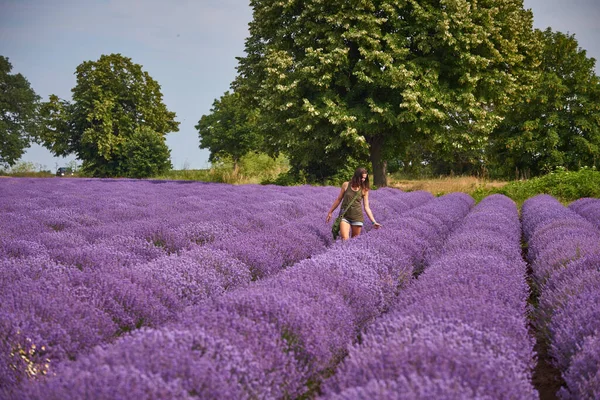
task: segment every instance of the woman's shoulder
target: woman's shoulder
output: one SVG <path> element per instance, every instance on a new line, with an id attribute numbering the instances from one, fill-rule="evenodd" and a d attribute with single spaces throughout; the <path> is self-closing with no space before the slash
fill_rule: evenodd
<path id="1" fill-rule="evenodd" d="M 344 190 L 346 190 L 347 189 L 349 185 L 349 181 L 345 181 L 344 183 L 343 181 L 342 188 Z"/>

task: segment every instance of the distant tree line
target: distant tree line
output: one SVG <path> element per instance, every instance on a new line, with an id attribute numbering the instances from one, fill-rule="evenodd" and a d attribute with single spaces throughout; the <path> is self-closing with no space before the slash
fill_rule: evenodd
<path id="1" fill-rule="evenodd" d="M 103 55 L 96 61 L 85 61 L 76 68 L 76 85 L 72 90 L 72 100 L 65 100 L 51 94 L 48 101 L 42 103 L 22 74 L 10 75 L 11 66 L 6 57 L 0 57 L 2 88 L 0 106 L 2 110 L 0 161 L 5 165 L 14 165 L 32 141 L 42 144 L 56 156 L 65 156 L 73 154 L 82 161 L 80 172 L 95 177 L 147 177 L 163 173 L 171 168 L 170 151 L 165 142 L 166 133 L 178 131 L 179 122 L 175 121 L 176 114 L 168 110 L 163 102 L 159 84 L 138 64 L 119 54 Z"/>
<path id="2" fill-rule="evenodd" d="M 18 161 L 30 143 L 36 136 L 38 129 L 36 125 L 40 98 L 31 87 L 26 78 L 20 74 L 11 74 L 12 66 L 8 58 L 0 55 L 0 166 L 13 165 Z"/>
<path id="3" fill-rule="evenodd" d="M 238 58 L 237 78 L 198 123 L 199 147 L 210 151 L 210 161 L 233 160 L 234 171 L 242 157 L 253 152 L 287 156 L 291 168 L 282 181 L 330 182 L 347 177 L 356 166 L 369 164 L 376 186 L 387 186 L 387 172 L 402 171 L 407 174 L 481 174 L 501 178 L 540 175 L 559 167 L 571 170 L 597 166 L 600 153 L 600 86 L 593 58 L 588 58 L 573 35 L 532 28 L 532 12 L 523 8 L 523 0 L 458 1 L 438 0 L 370 0 L 357 3 L 338 0 L 252 0 L 253 15 L 243 57 Z M 118 53 L 78 65 L 71 101 L 52 95 L 43 103 L 21 74 L 12 75 L 9 60 L 0 56 L 0 164 L 13 165 L 33 140 L 39 142 L 57 156 L 75 155 L 82 162 L 81 171 L 92 176 L 148 177 L 171 169 L 170 152 L 165 142 L 166 133 L 178 131 L 177 116 L 164 105 L 159 84 L 139 65 Z"/>
<path id="4" fill-rule="evenodd" d="M 213 158 L 228 154 L 237 159 L 243 151 L 265 151 L 273 155 L 283 153 L 290 159 L 291 173 L 322 182 L 338 175 L 345 176 L 357 165 L 370 165 L 377 185 L 386 186 L 386 172 L 402 170 L 408 174 L 426 171 L 432 174 L 481 174 L 502 178 L 540 175 L 559 167 L 574 169 L 596 166 L 600 152 L 600 88 L 593 58 L 588 58 L 573 35 L 532 29 L 532 13 L 524 9 L 522 0 L 468 1 L 397 1 L 374 0 L 357 3 L 335 0 L 324 2 L 315 0 L 297 1 L 262 0 L 252 2 L 253 18 L 243 57 L 239 58 L 238 74 L 229 91 L 215 101 L 209 114 L 203 116 L 197 126 L 202 148 L 209 149 Z"/>

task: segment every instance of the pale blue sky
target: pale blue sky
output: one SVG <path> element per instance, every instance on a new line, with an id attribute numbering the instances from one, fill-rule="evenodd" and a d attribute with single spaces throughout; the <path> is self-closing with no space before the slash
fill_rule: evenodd
<path id="1" fill-rule="evenodd" d="M 194 127 L 202 115 L 208 113 L 214 100 L 226 91 L 236 74 L 236 56 L 242 56 L 252 12 L 247 0 L 0 0 L 0 55 L 8 57 L 13 65 L 13 73 L 22 73 L 30 82 L 34 90 L 45 100 L 51 93 L 70 100 L 71 89 L 75 84 L 75 68 L 83 61 L 96 60 L 103 54 L 120 53 L 140 64 L 161 85 L 165 103 L 170 110 L 176 112 L 181 131 L 167 135 L 167 143 L 170 148 L 174 168 L 207 168 L 208 151 L 199 149 L 198 133 Z M 553 29 L 574 34 L 582 48 L 586 49 L 589 57 L 600 58 L 600 0 L 524 0 L 525 7 L 533 10 L 535 27 L 543 29 L 549 26 Z M 63 159 L 55 158 L 44 148 L 34 144 L 22 158 L 53 170 L 71 160 L 74 156 Z"/>

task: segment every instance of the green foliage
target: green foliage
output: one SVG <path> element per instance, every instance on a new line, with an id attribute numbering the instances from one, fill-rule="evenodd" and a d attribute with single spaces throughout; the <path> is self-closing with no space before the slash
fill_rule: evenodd
<path id="1" fill-rule="evenodd" d="M 43 104 L 42 111 L 45 122 L 45 128 L 41 136 L 43 144 L 53 153 L 58 156 L 74 154 L 83 162 L 82 169 L 85 173 L 95 176 L 128 176 L 143 177 L 165 170 L 170 164 L 168 150 L 164 144 L 164 136 L 170 132 L 178 131 L 179 122 L 175 122 L 175 113 L 168 111 L 162 100 L 160 85 L 145 72 L 140 65 L 119 54 L 103 55 L 96 61 L 86 61 L 76 68 L 77 84 L 72 90 L 73 101 L 69 102 L 52 95 L 47 103 Z M 156 155 L 151 155 L 150 151 L 156 151 Z"/>
<path id="2" fill-rule="evenodd" d="M 266 154 L 250 152 L 240 158 L 237 170 L 234 167 L 232 159 L 227 157 L 223 157 L 218 161 L 213 164 L 212 168 L 203 170 L 173 170 L 160 174 L 153 177 L 159 179 L 188 180 L 236 184 L 253 183 L 273 183 L 276 177 L 289 169 L 289 162 L 285 157 L 281 156 L 274 159 Z"/>
<path id="3" fill-rule="evenodd" d="M 252 150 L 260 150 L 261 137 L 255 123 L 257 111 L 249 110 L 242 101 L 240 94 L 226 92 L 219 100 L 215 100 L 209 114 L 202 116 L 196 128 L 199 132 L 201 148 L 210 150 L 209 162 L 217 162 L 225 158 L 230 158 L 234 163 L 234 170 L 238 167 L 237 163 L 242 157 Z"/>
<path id="4" fill-rule="evenodd" d="M 514 181 L 501 188 L 490 190 L 479 189 L 472 195 L 478 201 L 486 196 L 495 193 L 501 193 L 511 198 L 520 204 L 529 198 L 539 194 L 549 194 L 566 203 L 576 200 L 583 197 L 600 197 L 600 172 L 594 169 L 584 168 L 577 171 L 569 171 L 560 168 L 549 174 L 524 181 Z"/>
<path id="5" fill-rule="evenodd" d="M 251 176 L 259 176 L 267 179 L 270 177 L 276 176 L 283 171 L 287 171 L 289 168 L 289 160 L 285 157 L 281 155 L 275 158 L 273 158 L 264 153 L 260 153 L 250 152 L 240 159 L 240 174 Z"/>
<path id="6" fill-rule="evenodd" d="M 14 165 L 28 147 L 37 134 L 37 121 L 39 98 L 34 91 L 25 77 L 20 74 L 10 74 L 12 66 L 8 58 L 0 55 L 0 165 L 9 166 Z"/>
<path id="7" fill-rule="evenodd" d="M 52 171 L 48 170 L 46 166 L 41 164 L 28 161 L 17 161 L 10 167 L 0 167 L 0 175 L 10 176 L 15 177 L 47 177 L 54 176 L 54 173 Z"/>
<path id="8" fill-rule="evenodd" d="M 75 173 L 76 173 L 80 170 L 81 166 L 80 165 L 76 160 L 70 160 L 66 165 L 66 167 Z"/>
<path id="9" fill-rule="evenodd" d="M 272 151 L 288 154 L 293 171 L 316 175 L 314 170 L 306 172 L 314 164 L 326 164 L 323 169 L 332 177 L 348 159 L 371 162 L 375 185 L 386 185 L 385 161 L 403 154 L 405 148 L 414 142 L 434 142 L 436 150 L 450 154 L 466 147 L 478 151 L 499 119 L 497 109 L 509 104 L 518 96 L 532 66 L 532 14 L 523 9 L 522 0 L 461 1 L 437 0 L 373 0 L 360 2 L 309 0 L 301 2 L 290 0 L 252 1 L 254 15 L 246 45 L 246 55 L 240 59 L 239 75 L 233 87 L 260 111 L 258 123 Z"/>
<path id="10" fill-rule="evenodd" d="M 215 182 L 230 183 L 235 183 L 252 182 L 261 183 L 273 181 L 279 175 L 289 169 L 289 161 L 284 156 L 280 156 L 273 158 L 264 153 L 250 152 L 240 158 L 237 167 L 231 158 L 224 157 L 218 162 L 213 164 L 213 168 L 211 168 L 211 180 Z"/>
<path id="11" fill-rule="evenodd" d="M 137 127 L 130 139 L 123 146 L 123 154 L 127 155 L 120 164 L 121 175 L 133 178 L 141 178 L 153 176 L 166 172 L 172 168 L 170 160 L 170 150 L 166 144 L 163 136 L 158 134 L 146 126 Z"/>
<path id="12" fill-rule="evenodd" d="M 495 162 L 492 168 L 495 175 L 508 177 L 516 170 L 529 176 L 535 176 L 546 173 L 557 167 L 562 167 L 572 170 L 585 166 L 591 167 L 598 165 L 600 154 L 600 81 L 595 72 L 595 59 L 586 57 L 586 52 L 580 48 L 574 36 L 553 31 L 549 28 L 544 31 L 535 31 L 541 44 L 541 73 L 536 83 L 519 104 L 509 111 L 505 119 L 492 136 L 491 152 L 494 156 Z"/>
<path id="13" fill-rule="evenodd" d="M 304 185 L 308 183 L 306 175 L 303 171 L 294 170 L 290 170 L 280 174 L 273 179 L 266 179 L 261 182 L 263 184 L 272 184 L 280 186 L 293 186 Z"/>
<path id="14" fill-rule="evenodd" d="M 10 172 L 18 174 L 23 173 L 29 173 L 38 171 L 41 169 L 39 165 L 37 165 L 33 162 L 27 161 L 18 161 L 20 162 L 16 162 L 10 169 Z"/>
<path id="15" fill-rule="evenodd" d="M 342 167 L 337 170 L 335 174 L 331 175 L 328 179 L 326 179 L 322 182 L 324 185 L 339 186 L 344 182 L 350 180 L 354 174 L 357 168 L 364 166 L 364 164 L 356 160 L 350 159 Z M 375 185 L 371 185 L 372 187 Z"/>
<path id="16" fill-rule="evenodd" d="M 357 168 L 364 164 L 350 158 L 336 169 L 333 169 L 328 172 L 324 172 L 324 165 L 313 163 L 304 169 L 300 169 L 296 167 L 292 167 L 281 173 L 276 177 L 264 180 L 262 184 L 273 184 L 283 186 L 293 186 L 309 184 L 326 185 L 338 186 L 351 178 Z"/>

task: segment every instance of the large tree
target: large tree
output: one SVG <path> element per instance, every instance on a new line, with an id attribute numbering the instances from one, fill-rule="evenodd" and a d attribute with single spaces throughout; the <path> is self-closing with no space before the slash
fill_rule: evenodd
<path id="1" fill-rule="evenodd" d="M 542 51 L 539 80 L 525 97 L 508 112 L 504 121 L 498 127 L 492 137 L 492 152 L 495 156 L 496 163 L 494 167 L 499 173 L 509 177 L 515 170 L 526 176 L 533 176 L 548 172 L 559 166 L 577 170 L 581 166 L 598 166 L 600 159 L 600 81 L 595 72 L 595 59 L 587 57 L 586 51 L 580 48 L 574 36 L 558 32 L 554 32 L 549 28 L 544 31 L 536 31 L 542 46 Z"/>
<path id="2" fill-rule="evenodd" d="M 34 91 L 25 77 L 19 73 L 11 75 L 12 66 L 8 58 L 0 55 L 0 164 L 12 166 L 22 155 L 36 134 L 37 126 L 37 113 L 39 102 L 39 98 Z"/>
<path id="3" fill-rule="evenodd" d="M 43 114 L 46 120 L 46 127 L 42 136 L 44 144 L 57 156 L 75 154 L 82 162 L 82 170 L 94 176 L 123 176 L 142 177 L 162 172 L 170 167 L 170 151 L 165 142 L 165 135 L 170 132 L 178 131 L 179 122 L 175 121 L 175 113 L 168 110 L 163 102 L 159 84 L 138 64 L 133 63 L 131 59 L 118 54 L 103 55 L 96 61 L 85 61 L 76 68 L 77 84 L 72 90 L 72 101 L 62 100 L 53 95 L 42 107 Z M 141 156 L 151 151 L 154 155 L 150 159 L 142 160 Z M 140 161 L 144 165 L 136 165 Z"/>
<path id="4" fill-rule="evenodd" d="M 196 126 L 200 139 L 200 148 L 206 149 L 210 151 L 209 161 L 214 162 L 226 156 L 231 157 L 234 164 L 234 171 L 238 171 L 239 159 L 250 151 L 261 150 L 261 136 L 255 123 L 257 111 L 249 108 L 242 101 L 239 94 L 227 92 L 219 99 L 215 100 L 209 114 L 203 115 Z"/>
<path id="5" fill-rule="evenodd" d="M 321 162 L 332 156 L 338 160 L 342 154 L 357 160 L 368 158 L 372 165 L 375 185 L 386 185 L 385 161 L 395 154 L 402 154 L 407 144 L 426 137 L 452 147 L 468 142 L 480 144 L 499 120 L 496 110 L 511 101 L 522 85 L 521 79 L 530 69 L 527 55 L 532 45 L 532 14 L 524 9 L 522 0 L 368 0 L 357 2 L 342 0 L 252 0 L 253 20 L 250 24 L 250 36 L 246 42 L 246 55 L 239 60 L 238 77 L 233 87 L 254 101 L 262 117 L 261 127 L 274 149 L 287 152 L 293 165 L 295 160 Z M 477 139 L 465 140 L 464 135 L 478 135 Z"/>

